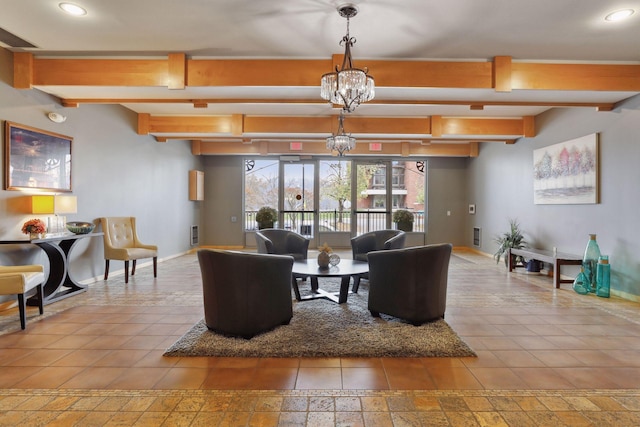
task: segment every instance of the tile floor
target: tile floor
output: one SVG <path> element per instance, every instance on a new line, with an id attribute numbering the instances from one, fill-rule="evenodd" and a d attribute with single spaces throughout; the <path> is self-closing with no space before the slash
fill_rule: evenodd
<path id="1" fill-rule="evenodd" d="M 575 294 L 567 284 L 560 290 L 553 289 L 550 277 L 508 272 L 489 257 L 467 251 L 456 251 L 451 263 L 446 320 L 477 353 L 478 358 L 292 358 L 165 358 L 161 353 L 202 317 L 201 284 L 196 256 L 189 254 L 160 263 L 158 279 L 153 279 L 149 266 L 140 268 L 127 286 L 118 274 L 91 285 L 85 293 L 45 306 L 45 316 L 38 316 L 36 308 L 30 306 L 26 331 L 20 331 L 17 308 L 0 311 L 0 426 L 30 425 L 251 426 L 562 426 L 640 426 L 640 304 L 615 298 L 606 299 Z"/>

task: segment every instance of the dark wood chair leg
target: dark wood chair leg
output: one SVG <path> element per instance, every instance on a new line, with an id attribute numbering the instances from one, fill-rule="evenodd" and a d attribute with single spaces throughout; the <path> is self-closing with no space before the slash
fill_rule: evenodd
<path id="1" fill-rule="evenodd" d="M 154 278 L 157 277 L 157 257 L 153 257 L 153 266 Z"/>
<path id="2" fill-rule="evenodd" d="M 105 261 L 105 269 L 104 280 L 106 280 L 108 279 L 109 267 L 109 261 L 107 258 Z"/>
<path id="3" fill-rule="evenodd" d="M 45 284 L 41 284 L 37 286 L 37 293 L 38 303 L 39 313 L 41 316 L 44 312 L 44 298 L 43 285 Z"/>
<path id="4" fill-rule="evenodd" d="M 135 273 L 136 267 L 136 261 L 138 261 L 134 259 L 132 262 L 132 266 L 131 275 L 132 277 Z"/>
<path id="5" fill-rule="evenodd" d="M 124 261 L 125 266 L 124 270 L 125 274 L 125 284 L 129 283 L 128 282 L 129 276 L 129 261 L 127 260 L 128 261 Z"/>
<path id="6" fill-rule="evenodd" d="M 26 300 L 24 294 L 18 294 L 18 298 L 19 312 L 20 318 L 21 328 L 23 331 L 26 327 Z"/>

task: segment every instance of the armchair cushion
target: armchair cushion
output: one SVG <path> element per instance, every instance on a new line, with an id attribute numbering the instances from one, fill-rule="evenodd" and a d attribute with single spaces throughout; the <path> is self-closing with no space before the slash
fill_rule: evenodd
<path id="1" fill-rule="evenodd" d="M 38 296 L 38 301 L 39 313 L 43 315 L 43 303 L 44 295 L 43 286 L 45 279 L 43 265 L 25 265 L 23 266 L 0 266 L 0 295 L 17 295 L 19 310 L 21 327 L 24 331 L 26 327 L 26 303 L 25 294 L 35 288 Z"/>
<path id="2" fill-rule="evenodd" d="M 452 244 L 437 244 L 419 247 L 373 252 L 369 253 L 369 284 L 368 308 L 375 317 L 383 313 L 406 320 L 417 325 L 444 317 L 446 306 L 446 297 L 448 277 L 448 269 L 452 248 Z"/>
<path id="3" fill-rule="evenodd" d="M 296 260 L 302 260 L 307 259 L 309 240 L 303 236 L 295 232 L 282 229 L 263 229 L 256 232 L 257 253 L 284 255 L 292 256 Z"/>

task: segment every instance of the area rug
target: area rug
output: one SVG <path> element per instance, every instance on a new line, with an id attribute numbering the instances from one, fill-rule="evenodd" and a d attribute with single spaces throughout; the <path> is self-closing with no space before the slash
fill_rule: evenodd
<path id="1" fill-rule="evenodd" d="M 289 325 L 284 325 L 249 339 L 226 337 L 208 330 L 203 319 L 195 325 L 165 352 L 164 356 L 271 357 L 476 357 L 475 352 L 460 338 L 443 319 L 416 327 L 406 322 L 383 314 L 381 318 L 374 318 L 367 309 L 367 283 L 362 283 L 358 294 L 350 294 L 346 304 L 339 304 L 323 299 L 299 302 L 294 300 L 293 317 Z M 334 279 L 320 279 L 320 287 L 329 291 L 338 289 L 338 281 Z M 309 286 L 300 284 L 301 294 Z"/>

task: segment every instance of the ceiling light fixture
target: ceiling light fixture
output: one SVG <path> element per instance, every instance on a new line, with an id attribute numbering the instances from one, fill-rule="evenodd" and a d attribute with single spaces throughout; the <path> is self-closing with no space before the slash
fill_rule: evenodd
<path id="1" fill-rule="evenodd" d="M 358 11 L 357 7 L 352 4 L 345 4 L 337 8 L 339 15 L 347 19 L 347 29 L 346 34 L 342 39 L 339 44 L 345 46 L 345 51 L 341 69 L 336 66 L 336 71 L 329 73 L 323 75 L 321 79 L 321 97 L 326 100 L 330 101 L 332 104 L 341 105 L 345 112 L 352 112 L 360 103 L 369 101 L 373 99 L 375 95 L 375 86 L 373 77 L 369 76 L 367 68 L 363 69 L 354 68 L 351 53 L 351 48 L 356 42 L 355 37 L 350 37 L 349 30 L 349 26 L 350 18 L 354 17 Z"/>
<path id="2" fill-rule="evenodd" d="M 339 117 L 339 123 L 338 130 L 336 134 L 326 138 L 326 148 L 332 151 L 337 151 L 339 156 L 343 156 L 345 152 L 347 152 L 355 148 L 356 143 L 356 139 L 348 135 L 344 131 L 343 124 L 344 116 L 341 110 Z"/>
<path id="3" fill-rule="evenodd" d="M 59 4 L 60 9 L 69 14 L 75 16 L 83 16 L 87 14 L 87 11 L 83 8 L 75 4 L 71 3 L 64 2 Z"/>
<path id="4" fill-rule="evenodd" d="M 623 20 L 631 16 L 636 12 L 632 9 L 624 9 L 616 11 L 615 11 L 608 14 L 605 18 L 606 21 L 613 21 L 611 22 L 619 21 Z"/>

